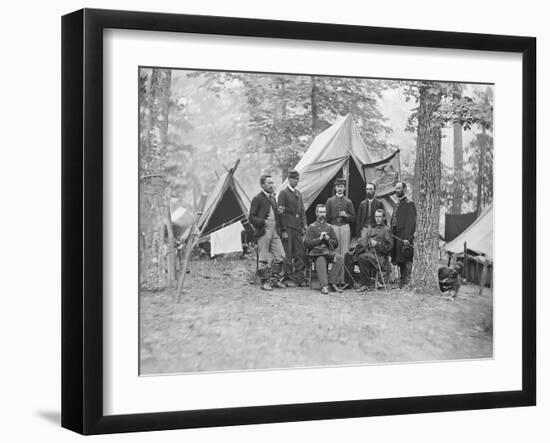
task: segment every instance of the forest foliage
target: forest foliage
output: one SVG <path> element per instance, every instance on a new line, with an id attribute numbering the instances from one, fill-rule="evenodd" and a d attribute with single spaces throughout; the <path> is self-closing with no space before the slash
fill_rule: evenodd
<path id="1" fill-rule="evenodd" d="M 163 186 L 163 191 L 146 201 L 143 208 L 158 206 L 163 199 L 167 203 L 160 224 L 165 226 L 169 212 L 179 205 L 195 211 L 214 187 L 218 177 L 239 158 L 240 162 L 236 177 L 250 197 L 257 192 L 259 175 L 267 172 L 274 174 L 277 183 L 285 179 L 288 170 L 296 165 L 315 137 L 334 123 L 339 117 L 350 114 L 373 159 L 382 159 L 401 146 L 392 143 L 392 132 L 397 129 L 409 131 L 412 147 L 409 157 L 413 159 L 402 166 L 403 178 L 412 186 L 414 199 L 420 201 L 419 214 L 427 220 L 419 235 L 435 249 L 439 226 L 440 208 L 445 212 L 478 210 L 492 201 L 493 159 L 493 87 L 467 84 L 421 81 L 403 81 L 361 78 L 209 71 L 141 69 L 139 75 L 140 181 L 143 190 L 154 189 L 152 180 Z M 382 113 L 382 105 L 390 91 L 397 91 L 402 107 L 411 110 L 404 128 L 397 128 L 390 112 Z M 442 146 L 449 128 L 460 132 L 460 140 L 454 140 L 454 163 L 451 167 L 443 162 Z M 154 238 L 157 244 L 162 227 L 150 231 L 144 238 Z M 143 213 L 142 226 L 153 223 L 151 215 Z M 155 257 L 160 246 L 150 253 L 149 262 L 158 267 Z M 463 145 L 462 134 L 468 142 Z"/>
<path id="2" fill-rule="evenodd" d="M 269 172 L 283 180 L 287 171 L 297 163 L 311 143 L 314 137 L 334 123 L 338 117 L 351 113 L 364 141 L 374 158 L 382 158 L 400 147 L 388 141 L 393 129 L 391 117 L 382 113 L 379 107 L 386 91 L 397 88 L 405 100 L 416 100 L 417 83 L 411 82 L 359 78 L 204 71 L 173 70 L 169 106 L 166 169 L 171 197 L 177 205 L 196 207 L 202 194 L 208 194 L 219 175 L 240 157 L 241 163 L 236 175 L 249 195 L 257 189 L 257 177 L 264 172 Z M 442 163 L 441 205 L 450 210 L 454 190 L 458 185 L 463 191 L 463 211 L 474 209 L 476 204 L 479 160 L 482 147 L 487 160 L 482 166 L 482 204 L 486 205 L 492 198 L 492 87 L 478 88 L 465 95 L 461 84 L 432 82 L 431 87 L 442 93 L 443 99 L 433 124 L 449 127 L 459 120 L 464 130 L 473 133 L 464 147 L 464 170 L 458 171 Z M 142 154 L 146 144 L 147 117 L 150 107 L 148 89 L 153 69 L 141 69 L 139 79 L 140 103 L 140 149 Z M 413 108 L 407 126 L 415 137 L 416 108 Z M 403 177 L 413 182 L 414 171 L 411 167 L 403 166 Z"/>
<path id="3" fill-rule="evenodd" d="M 397 147 L 387 143 L 387 136 L 391 131 L 388 118 L 381 113 L 378 104 L 385 90 L 396 86 L 390 81 L 355 78 L 261 74 L 173 70 L 171 90 L 166 164 L 171 196 L 178 200 L 178 204 L 193 206 L 199 199 L 201 194 L 208 194 L 218 176 L 237 159 L 242 159 L 236 176 L 249 193 L 257 188 L 258 175 L 268 171 L 283 180 L 286 176 L 286 172 L 296 164 L 310 145 L 314 137 L 334 123 L 338 117 L 351 113 L 364 141 L 375 158 L 382 158 Z M 140 74 L 140 110 L 141 145 L 143 148 L 147 129 L 147 85 L 152 71 L 144 68 Z"/>

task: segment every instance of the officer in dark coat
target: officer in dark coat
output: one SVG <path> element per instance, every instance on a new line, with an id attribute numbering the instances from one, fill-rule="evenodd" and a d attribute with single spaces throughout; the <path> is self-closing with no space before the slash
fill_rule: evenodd
<path id="1" fill-rule="evenodd" d="M 364 252 L 358 255 L 357 262 L 360 268 L 360 275 L 361 287 L 356 290 L 359 292 L 363 292 L 369 289 L 376 289 L 376 282 L 373 277 L 379 272 L 386 273 L 389 263 L 389 255 L 391 252 L 394 244 L 389 228 L 385 222 L 385 211 L 380 209 L 375 212 L 375 218 L 376 226 L 367 228 L 364 242 L 361 242 L 365 248 Z"/>
<path id="2" fill-rule="evenodd" d="M 400 282 L 399 286 L 402 287 L 409 283 L 411 274 L 414 248 L 413 247 L 414 235 L 416 227 L 416 211 L 414 203 L 405 195 L 406 187 L 406 183 L 399 181 L 396 185 L 395 192 L 398 199 L 398 202 L 392 216 L 391 223 L 391 230 L 394 237 L 394 245 L 392 253 L 392 262 L 398 266 L 400 270 Z"/>
<path id="3" fill-rule="evenodd" d="M 263 190 L 252 199 L 249 214 L 249 220 L 254 228 L 258 249 L 258 271 L 261 283 L 261 288 L 265 290 L 272 290 L 273 287 L 284 287 L 281 282 L 282 278 L 281 273 L 283 262 L 285 258 L 285 252 L 280 238 L 281 228 L 280 216 L 274 194 L 274 183 L 273 178 L 269 175 L 263 175 L 260 179 L 260 184 Z"/>
<path id="4" fill-rule="evenodd" d="M 340 288 L 336 286 L 339 277 L 344 263 L 343 257 L 335 251 L 338 245 L 338 241 L 335 232 L 331 225 L 326 222 L 326 206 L 319 203 L 316 207 L 316 214 L 317 220 L 308 226 L 305 236 L 304 244 L 309 251 L 309 255 L 313 261 L 314 259 L 322 294 L 328 294 L 329 289 L 334 292 L 343 292 Z M 328 272 L 328 263 L 332 263 L 332 269 Z"/>
<path id="5" fill-rule="evenodd" d="M 366 198 L 360 203 L 358 211 L 355 233 L 357 238 L 360 239 L 365 235 L 366 228 L 376 226 L 375 215 L 376 210 L 384 208 L 382 201 L 376 198 L 375 199 L 376 184 L 372 183 L 367 183 L 366 188 Z"/>
<path id="6" fill-rule="evenodd" d="M 297 285 L 305 285 L 305 278 L 306 256 L 303 240 L 303 236 L 307 226 L 306 215 L 302 196 L 297 187 L 299 180 L 299 173 L 295 170 L 290 170 L 288 174 L 288 186 L 279 192 L 278 199 L 278 207 L 281 214 L 281 236 L 285 250 L 286 258 L 284 265 L 285 279 L 285 284 L 290 287 Z"/>

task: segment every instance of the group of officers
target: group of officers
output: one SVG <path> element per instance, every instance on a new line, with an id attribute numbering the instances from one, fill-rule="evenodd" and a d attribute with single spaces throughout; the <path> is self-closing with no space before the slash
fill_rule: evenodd
<path id="1" fill-rule="evenodd" d="M 308 226 L 302 195 L 298 189 L 299 173 L 292 169 L 288 174 L 288 186 L 279 192 L 277 200 L 274 194 L 275 187 L 273 178 L 268 174 L 260 177 L 261 192 L 254 197 L 250 207 L 249 220 L 254 228 L 258 249 L 258 271 L 262 289 L 269 291 L 274 288 L 307 286 L 306 270 L 310 260 L 314 262 L 322 293 L 337 292 L 353 287 L 359 292 L 376 289 L 380 277 L 385 286 L 384 276 L 391 267 L 391 263 L 398 266 L 400 275 L 399 287 L 409 284 L 414 253 L 413 243 L 416 226 L 416 211 L 414 203 L 406 196 L 406 185 L 403 181 L 396 184 L 395 191 L 398 201 L 390 220 L 386 220 L 386 212 L 382 201 L 376 198 L 376 184 L 366 183 L 366 197 L 360 204 L 356 215 L 352 201 L 345 196 L 346 183 L 344 179 L 336 179 L 334 184 L 335 194 L 324 203 L 315 207 L 316 221 Z M 352 276 L 356 264 L 359 268 L 359 282 Z M 350 251 L 352 236 L 357 239 L 357 245 Z M 352 232 L 353 223 L 356 229 Z M 329 262 L 332 266 L 329 272 Z"/>

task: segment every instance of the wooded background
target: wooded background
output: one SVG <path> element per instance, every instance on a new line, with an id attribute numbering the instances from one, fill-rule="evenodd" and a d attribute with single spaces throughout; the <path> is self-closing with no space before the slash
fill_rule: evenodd
<path id="1" fill-rule="evenodd" d="M 141 285 L 150 289 L 164 287 L 175 280 L 173 240 L 170 224 L 170 211 L 180 206 L 194 211 L 204 195 L 208 195 L 220 174 L 237 159 L 241 161 L 236 177 L 250 197 L 259 191 L 258 177 L 263 173 L 271 172 L 278 183 L 286 178 L 287 171 L 295 165 L 317 135 L 336 121 L 338 117 L 350 112 L 373 159 L 382 158 L 400 148 L 402 179 L 409 183 L 418 213 L 417 243 L 421 244 L 416 254 L 412 285 L 422 289 L 437 290 L 437 259 L 441 214 L 447 212 L 456 214 L 480 209 L 492 201 L 493 159 L 493 87 L 489 85 L 279 74 L 176 70 L 142 68 L 139 73 L 140 133 L 140 238 Z"/>

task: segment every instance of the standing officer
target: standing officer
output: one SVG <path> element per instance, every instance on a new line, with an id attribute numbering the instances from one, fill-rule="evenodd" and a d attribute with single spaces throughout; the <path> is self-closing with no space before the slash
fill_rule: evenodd
<path id="1" fill-rule="evenodd" d="M 367 183 L 366 188 L 366 198 L 359 205 L 356 228 L 355 233 L 357 238 L 364 240 L 365 231 L 368 226 L 373 227 L 376 225 L 375 218 L 375 212 L 380 209 L 384 209 L 382 201 L 376 198 L 375 199 L 376 184 L 372 183 Z"/>
<path id="2" fill-rule="evenodd" d="M 249 214 L 249 220 L 254 228 L 258 247 L 258 258 L 259 264 L 258 268 L 261 284 L 261 288 L 265 290 L 272 290 L 273 287 L 285 287 L 280 282 L 282 278 L 280 274 L 282 269 L 282 265 L 285 258 L 285 254 L 281 240 L 279 235 L 280 231 L 280 217 L 274 195 L 274 182 L 271 175 L 262 175 L 260 179 L 260 184 L 263 190 L 252 199 Z M 271 271 L 269 266 L 271 261 Z"/>
<path id="3" fill-rule="evenodd" d="M 303 243 L 303 236 L 307 225 L 306 214 L 301 193 L 296 188 L 299 181 L 299 173 L 295 170 L 290 170 L 288 174 L 288 186 L 279 192 L 278 199 L 279 210 L 281 214 L 281 235 L 286 255 L 286 259 L 284 264 L 285 280 L 285 284 L 290 287 L 305 285 L 305 276 L 306 258 L 305 249 Z"/>
<path id="4" fill-rule="evenodd" d="M 398 202 L 392 216 L 391 223 L 391 227 L 394 238 L 394 245 L 392 253 L 392 262 L 400 267 L 400 280 L 399 287 L 401 288 L 409 283 L 412 267 L 413 255 L 414 251 L 413 246 L 414 235 L 416 227 L 416 211 L 414 203 L 408 199 L 405 193 L 407 187 L 405 182 L 397 182 L 395 190 Z"/>
<path id="5" fill-rule="evenodd" d="M 350 223 L 355 222 L 355 212 L 352 201 L 344 195 L 346 184 L 346 180 L 342 178 L 335 179 L 335 195 L 329 198 L 326 203 L 326 210 L 327 222 L 333 227 L 338 243 L 338 247 L 334 250 L 343 256 L 349 252 L 351 237 Z M 345 269 L 342 268 L 338 281 L 340 287 L 347 286 L 344 281 L 345 277 Z"/>

